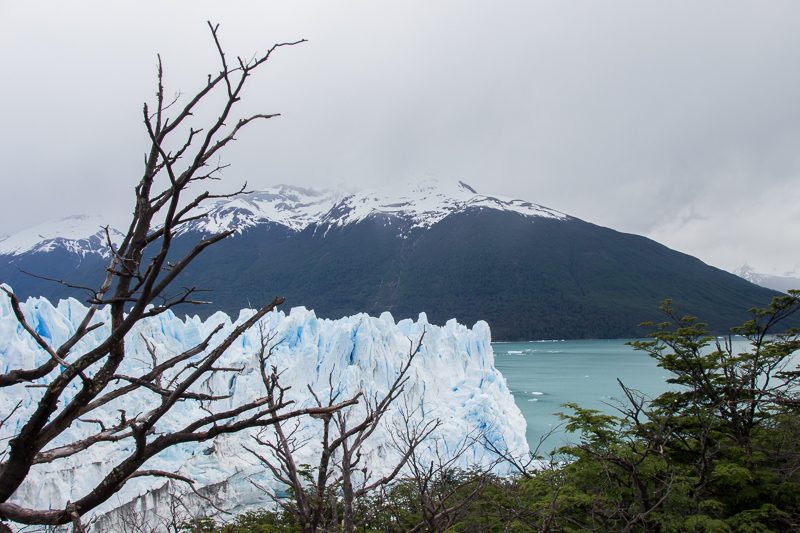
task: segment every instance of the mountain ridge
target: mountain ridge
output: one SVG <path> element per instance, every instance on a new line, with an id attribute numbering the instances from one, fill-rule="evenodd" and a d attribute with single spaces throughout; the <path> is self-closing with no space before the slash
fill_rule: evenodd
<path id="1" fill-rule="evenodd" d="M 340 189 L 316 191 L 283 185 L 227 199 L 215 199 L 204 207 L 209 216 L 188 223 L 174 239 L 169 261 L 174 261 L 210 233 L 232 228 L 237 233 L 205 251 L 180 276 L 181 285 L 212 289 L 213 306 L 205 310 L 187 306 L 182 312 L 207 314 L 218 309 L 230 313 L 277 294 L 287 297 L 287 304 L 313 308 L 322 317 L 335 319 L 363 311 L 377 316 L 386 310 L 403 319 L 425 311 L 433 323 L 443 323 L 453 317 L 468 325 L 486 319 L 496 340 L 641 337 L 645 332 L 635 325 L 647 320 L 660 321 L 657 308 L 662 299 L 672 298 L 677 306 L 709 323 L 714 332 L 723 333 L 747 319 L 746 308 L 767 306 L 775 293 L 640 236 L 617 232 L 523 200 L 479 194 L 463 182 L 428 177 L 382 189 L 372 189 L 353 194 Z M 60 298 L 74 293 L 22 277 L 14 267 L 56 279 L 78 280 L 73 284 L 93 287 L 92 272 L 103 272 L 103 255 L 94 252 L 82 254 L 55 246 L 43 251 L 0 256 L 0 280 L 8 283 L 25 296 Z"/>
<path id="2" fill-rule="evenodd" d="M 381 189 L 368 189 L 352 194 L 340 187 L 318 190 L 282 184 L 260 190 L 250 191 L 228 197 L 212 198 L 191 212 L 188 217 L 202 217 L 181 226 L 177 231 L 177 236 L 192 232 L 214 234 L 231 229 L 239 233 L 249 228 L 276 222 L 297 233 L 314 224 L 340 226 L 359 222 L 374 214 L 386 214 L 414 221 L 412 227 L 430 227 L 449 215 L 471 207 L 485 207 L 522 213 L 526 215 L 559 218 L 572 218 L 560 212 L 526 201 L 498 195 L 479 194 L 467 184 L 451 178 L 444 179 L 427 175 L 421 178 L 415 178 Z M 52 251 L 45 246 L 55 247 L 61 243 L 65 249 L 81 254 L 96 253 L 106 256 L 104 218 L 99 215 L 75 215 L 58 220 L 44 223 L 0 239 L 0 255 L 14 255 L 34 251 Z M 124 234 L 120 229 L 111 227 L 112 242 L 117 246 Z M 90 246 L 80 244 L 97 236 Z M 102 236 L 101 245 L 96 244 Z"/>

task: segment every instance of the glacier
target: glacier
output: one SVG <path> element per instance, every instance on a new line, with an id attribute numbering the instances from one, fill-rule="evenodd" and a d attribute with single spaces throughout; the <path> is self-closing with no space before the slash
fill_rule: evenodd
<path id="1" fill-rule="evenodd" d="M 411 365 L 406 389 L 366 444 L 362 461 L 378 474 L 393 467 L 398 452 L 391 447 L 391 434 L 401 406 L 413 406 L 416 418 L 437 419 L 442 423 L 425 443 L 420 453 L 451 453 L 466 439 L 477 434 L 516 455 L 527 454 L 526 423 L 499 371 L 495 369 L 489 325 L 480 320 L 471 329 L 450 319 L 443 327 L 429 324 L 423 312 L 416 321 L 406 319 L 396 323 L 388 312 L 376 317 L 360 314 L 335 320 L 318 318 L 313 311 L 297 306 L 288 313 L 272 311 L 228 349 L 216 366 L 236 369 L 217 373 L 195 386 L 196 391 L 229 397 L 213 409 L 223 409 L 264 395 L 257 355 L 263 330 L 274 336 L 274 350 L 268 363 L 280 369 L 282 384 L 291 386 L 286 395 L 300 407 L 315 406 L 309 387 L 321 397 L 327 397 L 332 385 L 346 399 L 361 391 L 367 396 L 384 395 L 424 331 L 422 346 Z M 178 473 L 195 480 L 195 487 L 211 495 L 234 513 L 271 504 L 271 500 L 255 483 L 274 491 L 282 489 L 255 457 L 243 449 L 254 445 L 253 431 L 218 437 L 212 441 L 174 446 L 154 457 L 141 467 Z M 129 439 L 116 443 L 101 443 L 73 456 L 34 466 L 29 477 L 9 501 L 33 508 L 60 508 L 84 495 L 133 448 Z M 236 321 L 219 311 L 204 321 L 195 316 L 180 319 L 170 311 L 142 321 L 126 337 L 126 358 L 119 374 L 141 373 L 154 365 L 148 346 L 158 359 L 182 352 L 197 344 L 222 323 L 209 349 L 256 311 L 243 309 Z M 96 523 L 110 527 L 115 520 L 115 509 L 128 508 L 157 517 L 170 504 L 164 495 L 172 480 L 141 477 L 130 480 L 114 497 L 93 511 Z M 21 305 L 29 324 L 46 340 L 56 346 L 68 338 L 82 319 L 85 307 L 75 299 L 62 300 L 55 306 L 44 298 L 31 298 Z M 17 321 L 4 294 L 0 301 L 0 373 L 15 368 L 32 368 L 46 362 L 47 356 Z M 0 390 L 0 420 L 19 406 L 0 429 L 2 443 L 15 436 L 45 389 L 18 384 Z M 154 407 L 159 397 L 141 389 L 131 398 L 119 399 L 91 413 L 91 418 L 113 426 L 123 409 L 131 416 Z M 314 464 L 322 423 L 310 417 L 297 419 L 296 436 L 309 442 L 298 454 L 299 463 Z M 158 431 L 174 430 L 204 413 L 198 401 L 184 401 L 157 426 Z M 497 458 L 483 446 L 472 445 L 456 466 L 489 465 Z M 88 421 L 73 424 L 49 449 L 95 433 L 98 423 Z M 90 332 L 72 351 L 73 357 L 82 353 L 110 331 L 107 325 Z M 108 323 L 108 310 L 104 310 L 94 320 Z M 44 385 L 54 378 L 55 371 L 35 384 Z M 352 410 L 363 409 L 363 401 Z"/>

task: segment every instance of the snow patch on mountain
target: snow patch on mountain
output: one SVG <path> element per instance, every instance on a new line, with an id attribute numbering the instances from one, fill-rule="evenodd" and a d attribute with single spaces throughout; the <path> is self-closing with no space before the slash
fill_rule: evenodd
<path id="1" fill-rule="evenodd" d="M 274 187 L 226 198 L 215 199 L 205 203 L 198 209 L 196 213 L 206 213 L 205 217 L 183 226 L 178 234 L 193 231 L 214 234 L 231 229 L 239 233 L 248 228 L 270 222 L 281 224 L 295 231 L 300 231 L 309 225 L 319 220 L 338 202 L 347 195 L 346 191 L 337 188 L 320 191 L 285 185 L 279 185 Z"/>
<path id="2" fill-rule="evenodd" d="M 429 454 L 455 449 L 464 438 L 479 431 L 491 442 L 523 455 L 529 450 L 525 438 L 526 423 L 493 359 L 489 326 L 481 320 L 471 330 L 451 319 L 443 328 L 429 324 L 423 312 L 417 321 L 407 319 L 396 323 L 388 312 L 377 318 L 362 314 L 335 320 L 320 319 L 304 308 L 294 308 L 289 315 L 273 311 L 262 320 L 263 330 L 275 335 L 276 346 L 268 363 L 282 370 L 281 383 L 291 386 L 286 395 L 300 407 L 314 405 L 307 384 L 321 397 L 327 398 L 332 384 L 347 399 L 360 391 L 367 395 L 384 395 L 415 343 L 424 334 L 422 349 L 413 361 L 404 393 L 365 446 L 363 462 L 377 474 L 387 471 L 398 458 L 390 437 L 401 406 L 418 408 L 413 416 L 441 420 L 441 425 L 421 450 Z M 224 487 L 226 501 L 236 513 L 270 501 L 250 480 L 272 489 L 281 488 L 243 445 L 254 446 L 250 431 L 198 443 L 182 444 L 165 450 L 141 467 L 178 473 L 196 480 L 195 487 Z M 134 448 L 128 438 L 118 443 L 98 443 L 84 452 L 46 464 L 35 464 L 28 479 L 13 495 L 13 502 L 36 508 L 63 508 L 67 501 L 75 501 L 94 486 Z M 154 364 L 148 351 L 149 344 L 159 360 L 180 353 L 200 342 L 220 324 L 224 327 L 212 340 L 211 348 L 254 312 L 245 309 L 235 322 L 220 312 L 203 321 L 197 317 L 181 320 L 168 311 L 139 323 L 126 338 L 126 358 L 118 374 L 142 375 Z M 197 384 L 192 391 L 230 397 L 210 408 L 220 411 L 264 395 L 256 352 L 260 344 L 259 326 L 252 328 L 230 347 L 216 366 L 240 370 L 220 372 Z M 63 300 L 55 307 L 45 299 L 31 298 L 21 306 L 30 325 L 52 345 L 60 345 L 75 331 L 86 309 L 75 299 Z M 48 356 L 17 322 L 6 298 L 0 298 L 0 373 L 13 368 L 34 368 L 44 363 Z M 16 435 L 46 389 L 20 384 L 0 390 L 0 410 L 7 415 L 21 403 L 0 429 L 2 443 Z M 128 418 L 157 406 L 160 397 L 142 389 L 129 398 L 115 400 L 92 412 L 90 418 L 111 427 L 119 421 L 120 410 L 126 410 Z M 116 495 L 94 512 L 103 514 L 166 487 L 165 479 L 141 477 L 132 480 Z M 199 403 L 186 400 L 159 422 L 156 431 L 172 431 L 207 413 Z M 322 425 L 317 419 L 302 418 L 295 436 L 310 443 L 296 457 L 300 463 L 313 464 Z M 108 334 L 109 313 L 104 309 L 95 320 L 107 324 L 91 332 L 70 351 L 70 359 L 79 356 Z M 87 421 L 75 423 L 47 448 L 52 448 L 95 434 L 99 423 Z M 473 446 L 458 466 L 490 463 L 495 457 L 481 446 Z M 55 371 L 35 384 L 46 385 L 57 375 Z M 76 393 L 79 382 L 64 394 L 67 399 Z M 363 409 L 363 402 L 352 410 Z"/>
<path id="3" fill-rule="evenodd" d="M 107 244 L 109 236 L 115 247 L 123 240 L 124 234 L 113 228 L 109 227 L 108 237 L 104 228 L 107 224 L 104 217 L 98 216 L 76 215 L 57 220 L 44 223 L 22 231 L 0 240 L 0 255 L 18 255 L 30 252 L 49 252 L 59 247 L 63 248 L 82 257 L 90 253 L 97 253 L 106 257 L 109 253 Z"/>
<path id="4" fill-rule="evenodd" d="M 487 208 L 496 210 L 516 212 L 523 215 L 567 220 L 567 215 L 545 207 L 528 202 L 503 196 L 490 196 L 479 194 L 467 184 L 452 178 L 441 178 L 427 175 L 422 178 L 415 178 L 380 189 L 369 189 L 347 197 L 334 207 L 319 223 L 340 226 L 361 221 L 376 214 L 392 215 L 412 221 L 411 228 L 429 228 L 449 215 L 472 208 Z"/>
<path id="5" fill-rule="evenodd" d="M 377 215 L 385 215 L 401 219 L 404 223 L 397 225 L 401 233 L 416 228 L 429 228 L 452 214 L 475 208 L 515 212 L 528 217 L 542 217 L 566 220 L 567 215 L 536 204 L 503 196 L 479 194 L 468 185 L 453 178 L 441 178 L 428 173 L 381 189 L 368 189 L 352 195 L 340 187 L 320 191 L 285 185 L 280 185 L 231 197 L 210 199 L 187 215 L 198 218 L 180 226 L 177 230 L 178 235 L 193 232 L 216 234 L 229 230 L 240 233 L 250 228 L 270 223 L 280 224 L 293 231 L 301 231 L 314 223 L 327 228 L 355 223 Z M 45 223 L 0 240 L 0 254 L 20 255 L 27 252 L 51 251 L 59 247 L 82 256 L 93 253 L 108 257 L 103 217 L 75 216 L 57 221 Z M 109 227 L 112 242 L 117 245 L 124 236 L 121 231 Z"/>

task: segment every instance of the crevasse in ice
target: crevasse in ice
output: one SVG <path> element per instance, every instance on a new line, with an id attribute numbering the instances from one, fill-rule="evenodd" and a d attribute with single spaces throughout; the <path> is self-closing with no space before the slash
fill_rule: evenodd
<path id="1" fill-rule="evenodd" d="M 516 454 L 526 454 L 525 422 L 501 374 L 495 368 L 488 324 L 480 321 L 470 329 L 451 320 L 441 327 L 429 324 L 423 312 L 416 322 L 408 319 L 396 323 L 388 312 L 377 318 L 363 314 L 332 320 L 317 318 L 314 312 L 298 306 L 287 315 L 280 311 L 270 313 L 229 348 L 216 366 L 240 370 L 218 372 L 194 386 L 193 390 L 230 397 L 210 407 L 216 411 L 264 396 L 256 355 L 262 330 L 274 337 L 275 347 L 269 363 L 281 371 L 281 384 L 291 386 L 287 394 L 299 407 L 314 406 L 308 385 L 322 398 L 329 395 L 331 382 L 343 400 L 361 391 L 367 396 L 383 396 L 409 355 L 410 349 L 425 331 L 422 349 L 413 361 L 404 393 L 365 446 L 363 463 L 377 474 L 391 468 L 398 457 L 390 438 L 401 406 L 414 411 L 415 418 L 438 419 L 441 424 L 419 452 L 451 454 L 466 437 L 479 433 Z M 235 511 L 270 502 L 251 480 L 266 488 L 280 488 L 244 446 L 255 446 L 251 430 L 205 442 L 182 444 L 165 450 L 141 467 L 175 472 L 194 479 L 197 487 L 226 485 L 225 501 Z M 46 464 L 35 465 L 25 483 L 17 491 L 11 501 L 33 508 L 63 508 L 67 501 L 76 501 L 93 488 L 113 466 L 123 460 L 133 450 L 131 439 L 116 443 L 100 443 L 83 452 Z M 254 312 L 244 309 L 236 321 L 219 312 L 203 321 L 196 317 L 178 318 L 169 311 L 139 323 L 126 338 L 126 359 L 119 374 L 142 375 L 154 364 L 145 344 L 150 343 L 160 361 L 200 343 L 220 323 L 224 327 L 212 340 L 212 346 Z M 82 320 L 86 308 L 74 299 L 63 300 L 55 307 L 47 300 L 33 298 L 21 305 L 29 324 L 54 347 L 65 341 Z M 4 293 L 0 299 L 0 371 L 37 367 L 48 358 L 15 318 Z M 0 430 L 4 444 L 19 431 L 45 389 L 21 384 L 0 389 L 0 420 L 21 404 Z M 158 396 L 141 388 L 134 395 L 111 402 L 86 417 L 113 427 L 124 409 L 128 418 L 157 406 Z M 165 479 L 142 477 L 129 481 L 121 491 L 95 511 L 98 515 L 108 512 L 165 485 Z M 298 454 L 298 462 L 314 464 L 322 422 L 306 416 L 288 423 L 307 444 Z M 159 432 L 176 430 L 207 413 L 197 401 L 180 402 L 156 427 Z M 100 427 L 94 422 L 76 422 L 46 450 L 93 434 Z M 495 456 L 477 444 L 459 459 L 459 466 L 490 463 Z M 69 359 L 77 357 L 109 333 L 107 324 L 92 332 L 72 349 Z M 108 310 L 99 311 L 95 320 L 108 323 Z M 58 369 L 36 383 L 45 385 L 57 375 Z M 363 401 L 350 412 L 354 420 L 363 409 Z M 65 396 L 72 397 L 80 383 L 75 382 Z"/>

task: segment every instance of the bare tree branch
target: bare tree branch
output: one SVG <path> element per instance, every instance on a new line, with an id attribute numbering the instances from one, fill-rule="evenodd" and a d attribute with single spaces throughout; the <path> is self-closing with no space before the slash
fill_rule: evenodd
<path id="1" fill-rule="evenodd" d="M 232 235 L 233 229 L 202 239 L 184 256 L 167 260 L 178 227 L 204 216 L 195 212 L 205 200 L 244 193 L 245 186 L 230 195 L 195 194 L 188 202 L 181 199 L 191 183 L 213 178 L 226 165 L 210 163 L 247 123 L 277 114 L 256 114 L 237 119 L 232 111 L 240 99 L 246 80 L 277 48 L 302 42 L 275 44 L 267 53 L 229 67 L 218 36 L 218 27 L 208 24 L 223 67 L 221 73 L 209 77 L 203 87 L 178 109 L 178 98 L 165 103 L 162 61 L 158 56 L 157 91 L 153 108 L 143 105 L 143 122 L 151 145 L 145 156 L 143 176 L 135 188 L 135 203 L 130 223 L 120 243 L 115 246 L 107 226 L 104 234 L 110 257 L 97 289 L 52 279 L 68 287 L 88 291 L 90 306 L 72 335 L 61 346 L 53 346 L 30 326 L 14 293 L 4 288 L 18 322 L 48 356 L 48 362 L 34 369 L 14 368 L 0 376 L 0 387 L 28 382 L 41 394 L 33 410 L 17 423 L 19 428 L 0 457 L 0 519 L 35 525 L 72 524 L 76 532 L 85 529 L 80 517 L 113 496 L 130 478 L 146 475 L 190 482 L 161 472 L 138 470 L 148 458 L 177 443 L 201 441 L 250 428 L 262 428 L 301 416 L 327 416 L 358 401 L 350 400 L 333 405 L 290 410 L 275 372 L 267 382 L 274 400 L 271 406 L 265 396 L 222 409 L 223 395 L 199 393 L 189 388 L 216 373 L 239 370 L 217 363 L 222 355 L 243 333 L 284 301 L 277 297 L 212 345 L 219 328 L 198 344 L 183 353 L 160 359 L 144 338 L 153 364 L 140 373 L 120 371 L 127 356 L 125 339 L 140 321 L 182 305 L 207 303 L 196 298 L 201 289 L 187 286 L 173 294 L 168 292 L 182 272 L 206 248 Z M 100 442 L 111 443 L 133 441 L 132 451 L 111 468 L 103 480 L 79 498 L 59 509 L 28 509 L 7 501 L 38 465 L 81 453 Z M 118 423 L 91 413 L 142 388 L 154 393 L 156 406 L 129 416 L 121 409 Z M 156 424 L 180 402 L 200 402 L 205 413 L 176 431 L 156 433 Z M 224 92 L 217 116 L 203 128 L 188 124 L 197 106 L 222 86 Z M 93 318 L 102 305 L 109 305 L 108 333 L 81 353 L 70 353 L 77 344 L 102 325 Z M 50 449 L 45 449 L 72 426 L 80 423 L 100 425 L 100 430 Z M 44 377 L 52 377 L 47 384 L 30 383 Z M 176 151 L 167 148 L 183 135 Z"/>

